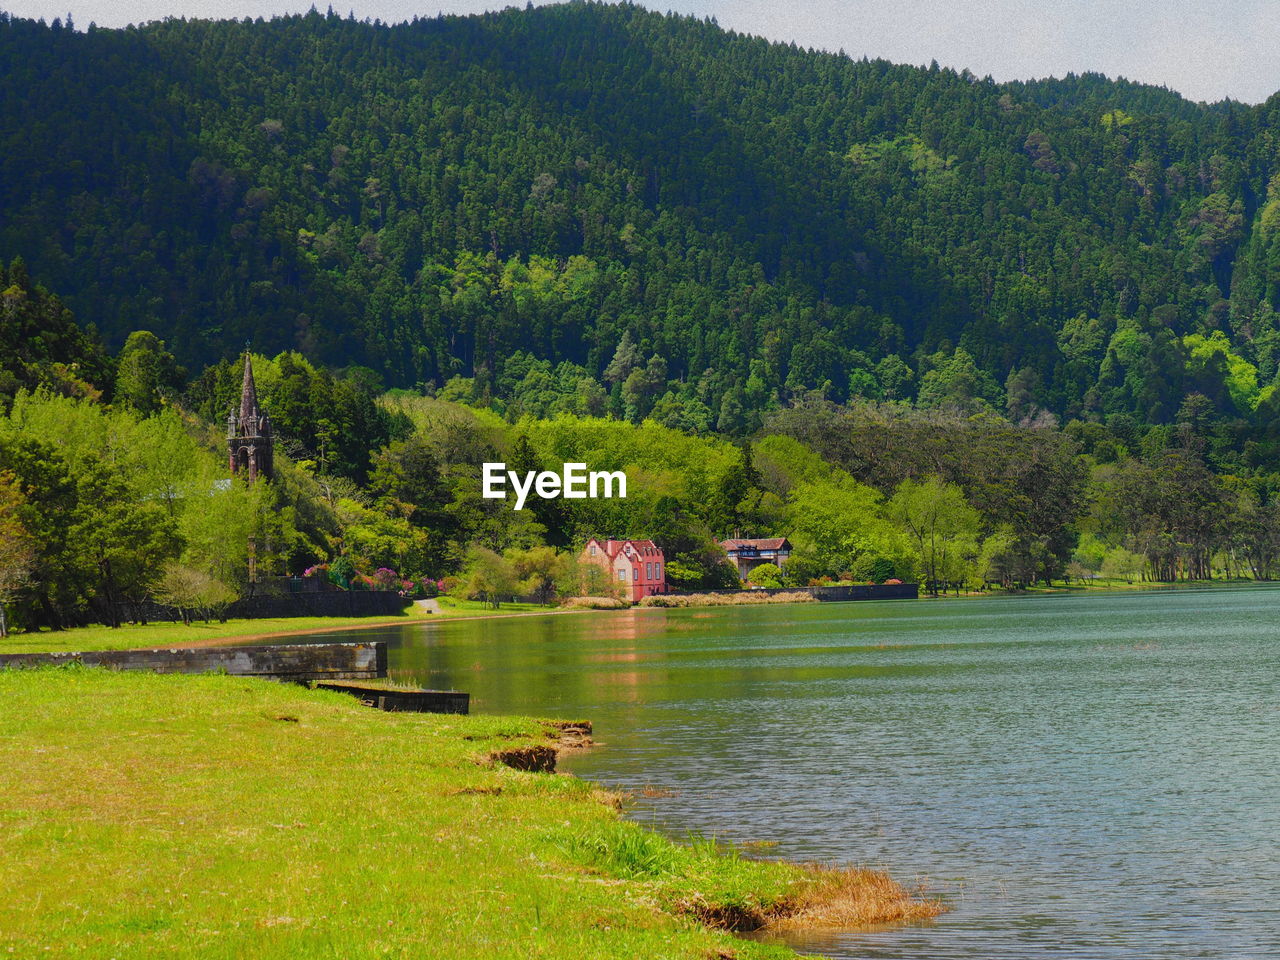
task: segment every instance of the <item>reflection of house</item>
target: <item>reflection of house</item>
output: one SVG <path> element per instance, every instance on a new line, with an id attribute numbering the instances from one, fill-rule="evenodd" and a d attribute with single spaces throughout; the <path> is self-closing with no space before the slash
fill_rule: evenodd
<path id="1" fill-rule="evenodd" d="M 666 593 L 665 572 L 665 561 L 663 553 L 651 540 L 615 540 L 601 541 L 593 537 L 585 546 L 581 558 L 585 562 L 598 566 L 606 571 L 611 582 L 618 586 L 623 597 L 635 601 L 649 595 Z"/>
<path id="2" fill-rule="evenodd" d="M 768 538 L 766 539 L 731 539 L 721 542 L 721 546 L 726 552 L 730 561 L 736 568 L 740 578 L 745 580 L 753 569 L 766 563 L 771 563 L 782 569 L 791 551 L 791 546 L 787 538 Z"/>

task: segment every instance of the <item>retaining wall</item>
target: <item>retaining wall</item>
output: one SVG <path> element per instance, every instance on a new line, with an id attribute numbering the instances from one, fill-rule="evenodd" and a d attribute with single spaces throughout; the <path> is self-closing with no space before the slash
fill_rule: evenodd
<path id="1" fill-rule="evenodd" d="M 813 587 L 809 589 L 812 595 L 819 601 L 885 600 L 892 599 L 917 599 L 919 594 L 919 585 L 915 583 L 883 584 Z"/>
<path id="2" fill-rule="evenodd" d="M 387 650 L 385 640 L 359 643 L 286 644 L 190 648 L 14 654 L 0 655 L 0 669 L 76 663 L 119 670 L 193 674 L 219 672 L 240 676 L 255 676 L 291 680 L 371 679 L 387 676 Z"/>
<path id="3" fill-rule="evenodd" d="M 303 617 L 343 617 L 398 616 L 411 602 L 393 591 L 335 591 L 326 592 L 272 593 L 240 599 L 229 605 L 225 612 L 225 617 L 253 619 Z M 118 612 L 123 620 L 144 620 L 150 622 L 175 622 L 182 619 L 176 608 L 154 603 L 137 605 L 121 605 Z"/>

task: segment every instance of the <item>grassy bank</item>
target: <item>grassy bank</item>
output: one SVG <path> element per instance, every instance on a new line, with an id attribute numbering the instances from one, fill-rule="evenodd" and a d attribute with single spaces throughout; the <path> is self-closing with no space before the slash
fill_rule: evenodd
<path id="1" fill-rule="evenodd" d="M 527 603 L 504 603 L 496 610 L 480 601 L 441 596 L 432 614 L 411 606 L 400 616 L 234 619 L 224 622 L 125 624 L 115 629 L 97 625 L 60 631 L 13 632 L 8 638 L 0 638 L 0 654 L 125 649 L 231 642 L 249 642 L 319 632 L 445 620 L 579 613 L 612 607 L 602 598 L 584 598 L 559 608 Z M 945 592 L 940 598 L 991 597 L 1019 595 L 1103 593 L 1109 592 L 1238 586 L 1258 583 L 1251 580 L 1181 581 L 1174 583 L 1098 579 L 1093 581 L 1035 585 L 1019 591 L 1000 590 Z M 663 595 L 644 598 L 638 606 L 670 608 L 816 602 L 806 589 L 782 594 L 752 592 Z M 936 599 L 922 590 L 921 600 Z"/>
<path id="2" fill-rule="evenodd" d="M 491 760 L 494 752 L 547 744 L 548 726 L 531 720 L 379 713 L 341 695 L 227 676 L 165 676 L 64 668 L 0 673 L 0 825 L 0 888 L 17 892 L 0 912 L 0 954 L 105 957 L 311 958 L 418 957 L 780 958 L 792 955 L 783 949 L 741 941 L 696 921 L 774 920 L 781 924 L 891 919 L 934 912 L 911 901 L 879 875 L 825 872 L 729 857 L 709 843 L 681 847 L 625 821 L 590 785 L 566 776 L 518 772 Z"/>
<path id="3" fill-rule="evenodd" d="M 1015 589 L 994 588 L 986 590 L 947 590 L 934 597 L 922 588 L 919 599 L 1022 596 L 1043 595 L 1078 595 L 1100 593 L 1126 592 L 1239 587 L 1265 584 L 1267 582 L 1244 578 L 1228 579 L 1167 581 L 1131 580 L 1116 578 L 1097 578 L 1088 580 L 1055 581 L 1048 585 L 1038 583 Z"/>
<path id="4" fill-rule="evenodd" d="M 508 603 L 495 610 L 479 602 L 444 597 L 439 599 L 437 611 L 429 614 L 411 605 L 401 616 L 345 617 L 311 617 L 232 619 L 224 623 L 214 622 L 173 623 L 125 624 L 116 629 L 97 625 L 57 631 L 15 632 L 0 641 L 0 653 L 56 652 L 63 651 L 136 649 L 158 646 L 195 644 L 239 640 L 246 642 L 266 638 L 321 631 L 401 624 L 433 620 L 551 613 L 552 608 L 526 603 Z"/>

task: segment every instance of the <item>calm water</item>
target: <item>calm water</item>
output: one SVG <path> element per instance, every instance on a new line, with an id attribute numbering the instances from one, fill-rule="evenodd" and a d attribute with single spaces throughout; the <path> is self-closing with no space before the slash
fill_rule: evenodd
<path id="1" fill-rule="evenodd" d="M 1079 597 L 841 604 L 685 611 L 649 611 L 406 627 L 390 632 L 393 675 L 471 691 L 473 710 L 590 718 L 603 745 L 570 761 L 574 773 L 632 791 L 654 786 L 675 795 L 641 802 L 632 815 L 681 836 L 691 830 L 739 841 L 777 841 L 769 856 L 874 864 L 948 898 L 955 910 L 929 926 L 792 938 L 795 947 L 843 958 L 1280 958 L 1280 690 L 1280 587 Z"/>

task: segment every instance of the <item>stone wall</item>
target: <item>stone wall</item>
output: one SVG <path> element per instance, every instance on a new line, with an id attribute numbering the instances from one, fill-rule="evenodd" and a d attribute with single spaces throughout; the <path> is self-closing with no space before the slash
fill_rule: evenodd
<path id="1" fill-rule="evenodd" d="M 187 648 L 16 654 L 0 655 L 0 669 L 76 663 L 119 670 L 165 673 L 190 673 L 225 672 L 232 675 L 266 677 L 291 680 L 373 679 L 386 676 L 387 654 L 385 640 L 364 643 L 286 644 Z"/>
<path id="2" fill-rule="evenodd" d="M 226 611 L 226 617 L 251 619 L 303 617 L 342 617 L 399 616 L 411 602 L 393 591 L 328 591 L 296 593 L 270 593 L 241 599 L 231 604 Z M 149 603 L 140 605 L 121 605 L 120 616 L 125 620 L 144 619 L 149 622 L 173 622 L 181 619 L 177 609 L 160 604 Z"/>
<path id="3" fill-rule="evenodd" d="M 917 599 L 919 585 L 914 583 L 904 583 L 902 584 L 878 584 L 814 587 L 809 588 L 813 596 L 820 601 L 884 600 L 891 599 Z"/>

